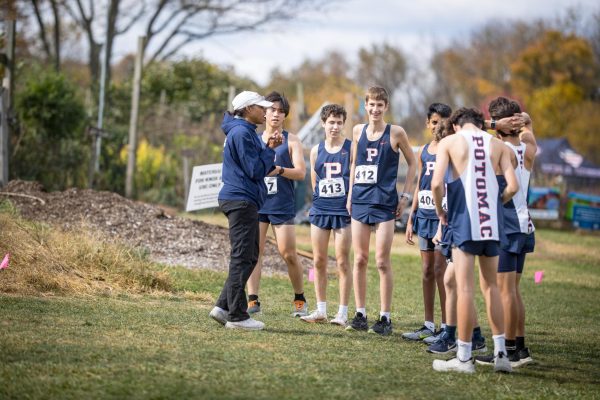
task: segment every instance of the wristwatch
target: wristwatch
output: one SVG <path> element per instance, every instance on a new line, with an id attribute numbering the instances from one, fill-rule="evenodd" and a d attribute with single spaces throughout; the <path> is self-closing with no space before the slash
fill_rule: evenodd
<path id="1" fill-rule="evenodd" d="M 492 130 L 495 130 L 496 128 L 496 120 L 492 119 L 490 123 L 490 126 Z"/>
<path id="2" fill-rule="evenodd" d="M 282 175 L 284 172 L 284 167 L 280 167 L 280 169 L 278 173 L 278 175 Z"/>
<path id="3" fill-rule="evenodd" d="M 406 198 L 410 203 L 411 198 L 410 194 L 404 192 L 400 194 L 400 198 Z"/>

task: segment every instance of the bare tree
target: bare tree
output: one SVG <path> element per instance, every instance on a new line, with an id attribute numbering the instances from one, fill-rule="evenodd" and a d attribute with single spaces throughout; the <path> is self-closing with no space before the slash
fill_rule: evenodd
<path id="1" fill-rule="evenodd" d="M 395 92 L 405 79 L 407 71 L 407 63 L 406 58 L 401 49 L 394 47 L 387 43 L 381 45 L 373 44 L 370 49 L 363 48 L 359 50 L 359 62 L 357 74 L 357 79 L 360 84 L 364 86 L 368 86 L 376 84 L 385 87 L 392 99 Z"/>
<path id="2" fill-rule="evenodd" d="M 61 31 L 61 19 L 57 0 L 49 0 L 53 22 L 52 26 L 53 34 L 52 38 L 53 48 L 54 51 L 52 51 L 47 35 L 47 27 L 44 18 L 44 11 L 42 8 L 42 4 L 43 0 L 30 0 L 35 18 L 38 25 L 38 34 L 43 47 L 46 59 L 49 63 L 52 60 L 56 71 L 60 71 L 60 66 L 61 58 L 60 53 Z"/>
<path id="3" fill-rule="evenodd" d="M 308 0 L 158 0 L 147 20 L 145 34 L 147 39 L 146 46 L 152 50 L 146 62 L 151 63 L 155 61 L 167 59 L 175 54 L 188 44 L 211 36 L 258 29 L 269 23 L 288 20 L 326 5 L 327 1 Z"/>

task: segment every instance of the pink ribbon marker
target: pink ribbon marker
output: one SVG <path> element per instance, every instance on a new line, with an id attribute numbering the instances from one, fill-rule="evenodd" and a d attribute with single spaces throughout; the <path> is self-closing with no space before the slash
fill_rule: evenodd
<path id="1" fill-rule="evenodd" d="M 308 281 L 310 282 L 314 282 L 315 279 L 314 268 L 309 268 L 308 273 Z"/>
<path id="2" fill-rule="evenodd" d="M 543 270 L 541 271 L 536 271 L 534 276 L 534 280 L 536 284 L 542 283 L 541 282 L 542 280 L 544 275 L 544 271 Z"/>
<path id="3" fill-rule="evenodd" d="M 3 261 L 0 264 L 0 270 L 2 270 L 8 268 L 9 264 L 9 260 L 10 258 L 8 252 L 4 257 Z"/>

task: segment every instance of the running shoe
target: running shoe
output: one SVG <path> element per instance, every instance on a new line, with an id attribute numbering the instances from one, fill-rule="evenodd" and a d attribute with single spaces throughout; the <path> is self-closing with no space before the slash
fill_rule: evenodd
<path id="1" fill-rule="evenodd" d="M 416 341 L 420 341 L 426 338 L 433 336 L 435 334 L 430 329 L 424 326 L 422 326 L 422 327 L 412 332 L 407 332 L 402 334 L 402 338 L 409 340 Z"/>
<path id="2" fill-rule="evenodd" d="M 427 350 L 429 353 L 438 354 L 448 354 L 452 352 L 456 352 L 457 350 L 456 343 L 455 339 L 451 338 L 448 333 L 444 331 L 437 342 L 429 346 Z"/>
<path id="3" fill-rule="evenodd" d="M 253 300 L 249 302 L 248 303 L 248 307 L 247 312 L 250 314 L 256 314 L 261 312 L 260 302 L 257 300 Z"/>
<path id="4" fill-rule="evenodd" d="M 306 301 L 300 300 L 296 300 L 293 302 L 292 309 L 292 316 L 294 317 L 298 317 L 307 316 L 308 314 L 308 306 Z"/>
<path id="5" fill-rule="evenodd" d="M 330 322 L 332 324 L 341 326 L 345 327 L 347 324 L 348 320 L 346 315 L 338 312 L 335 316 Z"/>
<path id="6" fill-rule="evenodd" d="M 327 323 L 327 315 L 317 310 L 314 311 L 308 315 L 300 317 L 301 320 L 308 323 Z"/>
<path id="7" fill-rule="evenodd" d="M 439 329 L 434 332 L 434 335 L 424 338 L 423 341 L 426 344 L 430 345 L 440 340 L 441 336 L 444 331 L 443 329 Z"/>
<path id="8" fill-rule="evenodd" d="M 367 317 L 363 316 L 363 314 L 359 312 L 357 312 L 354 317 L 347 326 L 346 329 L 348 331 L 366 331 L 369 329 L 368 324 Z"/>
<path id="9" fill-rule="evenodd" d="M 368 333 L 371 333 L 378 334 L 382 336 L 386 336 L 391 335 L 393 330 L 392 327 L 392 322 L 385 316 L 381 316 L 377 322 L 368 330 Z"/>
<path id="10" fill-rule="evenodd" d="M 472 358 L 464 362 L 455 357 L 451 359 L 447 360 L 441 360 L 437 359 L 433 361 L 433 370 L 441 372 L 453 372 L 470 373 L 474 373 L 475 369 L 474 364 Z"/>

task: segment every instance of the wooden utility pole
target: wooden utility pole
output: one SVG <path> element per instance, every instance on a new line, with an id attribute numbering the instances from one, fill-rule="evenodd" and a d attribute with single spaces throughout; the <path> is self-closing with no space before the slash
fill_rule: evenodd
<path id="1" fill-rule="evenodd" d="M 0 60 L 5 67 L 5 72 L 0 91 L 0 183 L 0 187 L 4 186 L 8 183 L 9 175 L 9 152 L 8 148 L 11 131 L 12 115 L 12 102 L 14 82 L 14 60 L 16 27 L 16 19 L 11 19 L 7 16 L 4 21 L 6 32 L 5 50 L 0 55 Z"/>
<path id="2" fill-rule="evenodd" d="M 132 93 L 132 104 L 130 120 L 129 136 L 128 157 L 126 175 L 126 181 L 125 194 L 127 198 L 131 198 L 133 193 L 133 180 L 135 172 L 137 144 L 137 127 L 139 107 L 139 102 L 141 83 L 143 56 L 145 37 L 141 35 L 138 39 L 138 43 L 135 64 L 134 79 Z"/>
<path id="3" fill-rule="evenodd" d="M 232 85 L 229 86 L 228 97 L 228 102 L 227 106 L 228 111 L 233 112 L 233 107 L 232 102 L 236 94 L 235 92 L 236 88 Z"/>

